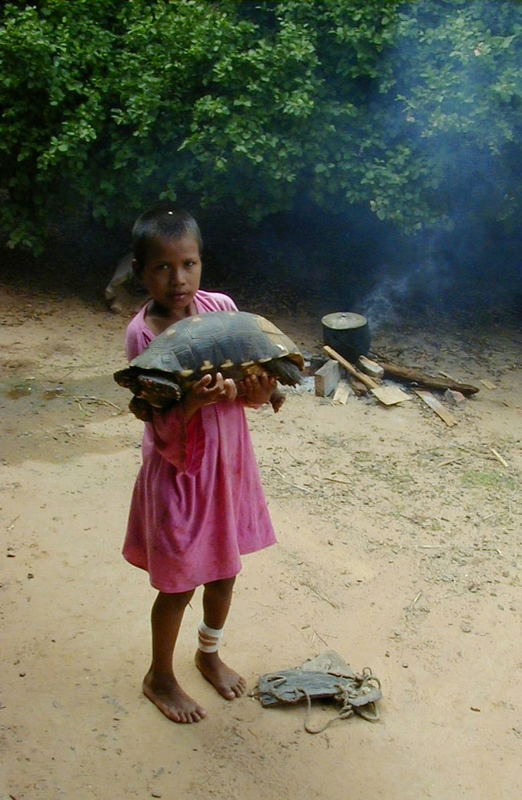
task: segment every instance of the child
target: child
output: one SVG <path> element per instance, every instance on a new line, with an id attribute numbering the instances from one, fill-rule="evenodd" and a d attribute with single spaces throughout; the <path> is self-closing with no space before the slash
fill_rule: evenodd
<path id="1" fill-rule="evenodd" d="M 129 562 L 148 571 L 151 583 L 159 592 L 152 609 L 152 661 L 143 683 L 144 694 L 172 721 L 183 723 L 199 722 L 207 712 L 180 688 L 173 671 L 173 653 L 185 609 L 198 585 L 203 585 L 203 620 L 198 629 L 197 667 L 223 697 L 231 700 L 244 694 L 246 681 L 219 659 L 218 648 L 231 601 L 235 577 L 241 568 L 240 555 L 253 552 L 275 543 L 275 537 L 263 493 L 243 406 L 258 406 L 267 403 L 277 381 L 266 375 L 249 377 L 242 382 L 240 399 L 234 382 L 218 374 L 213 384 L 211 376 L 202 377 L 180 403 L 166 412 L 153 411 L 151 422 L 146 422 L 142 448 L 142 464 L 133 493 L 123 554 Z M 200 291 L 202 239 L 196 222 L 189 214 L 162 206 L 151 209 L 138 218 L 133 229 L 133 269 L 152 297 L 134 318 L 127 328 L 126 347 L 129 361 L 138 355 L 155 337 L 173 323 L 190 315 L 237 308 L 227 295 Z"/>

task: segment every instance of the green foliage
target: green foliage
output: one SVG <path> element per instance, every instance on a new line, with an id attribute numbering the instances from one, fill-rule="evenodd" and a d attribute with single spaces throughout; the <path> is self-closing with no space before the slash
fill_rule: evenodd
<path id="1" fill-rule="evenodd" d="M 404 122 L 413 143 L 416 160 L 424 159 L 428 168 L 425 198 L 434 215 L 452 218 L 458 206 L 466 206 L 486 218 L 515 220 L 520 212 L 520 147 L 522 128 L 522 72 L 521 68 L 522 24 L 522 7 L 518 1 L 494 3 L 455 1 L 414 4 L 408 15 L 402 15 L 397 38 L 399 50 L 396 66 L 396 100 L 402 105 Z"/>
<path id="2" fill-rule="evenodd" d="M 0 122 L 0 225 L 11 246 L 40 247 L 51 221 L 63 221 L 85 208 L 108 225 L 129 224 L 136 212 L 157 198 L 173 198 L 239 214 L 255 222 L 304 198 L 330 210 L 361 204 L 404 230 L 450 223 L 457 207 L 510 222 L 521 212 L 518 191 L 522 91 L 520 63 L 521 5 L 514 0 L 488 3 L 483 0 L 420 0 L 406 4 L 397 0 L 288 0 L 279 3 L 242 0 L 43 0 L 37 3 L 6 3 L 0 26 L 0 105 L 5 109 Z"/>

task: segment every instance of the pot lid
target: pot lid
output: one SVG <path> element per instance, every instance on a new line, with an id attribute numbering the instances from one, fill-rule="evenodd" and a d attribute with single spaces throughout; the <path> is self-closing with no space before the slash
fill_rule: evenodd
<path id="1" fill-rule="evenodd" d="M 362 327 L 367 324 L 367 319 L 362 315 L 352 312 L 335 312 L 323 316 L 321 321 L 323 325 L 331 329 L 338 330 L 353 329 Z"/>

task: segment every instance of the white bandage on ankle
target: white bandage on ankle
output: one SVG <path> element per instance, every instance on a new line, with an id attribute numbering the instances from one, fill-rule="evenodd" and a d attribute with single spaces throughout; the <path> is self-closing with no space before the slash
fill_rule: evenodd
<path id="1" fill-rule="evenodd" d="M 218 651 L 220 642 L 223 635 L 223 629 L 214 629 L 209 627 L 202 621 L 198 627 L 198 644 L 199 650 L 205 653 L 213 653 Z"/>

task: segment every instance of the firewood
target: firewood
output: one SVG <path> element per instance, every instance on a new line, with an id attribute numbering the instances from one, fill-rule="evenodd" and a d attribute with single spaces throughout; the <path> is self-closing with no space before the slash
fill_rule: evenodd
<path id="1" fill-rule="evenodd" d="M 369 388 L 371 392 L 379 401 L 385 405 L 394 405 L 408 399 L 408 395 L 396 387 L 382 387 L 374 380 L 367 375 L 357 370 L 350 362 L 328 345 L 324 345 L 323 349 L 327 352 L 329 356 L 339 362 L 351 375 L 355 377 Z"/>
<path id="2" fill-rule="evenodd" d="M 341 379 L 334 393 L 333 398 L 333 402 L 338 402 L 342 404 L 346 404 L 349 397 L 354 393 L 350 385 L 347 380 Z"/>
<path id="3" fill-rule="evenodd" d="M 341 370 L 338 362 L 333 359 L 330 359 L 318 369 L 314 376 L 315 388 L 315 396 L 328 397 L 336 388 L 339 382 L 341 374 Z"/>
<path id="4" fill-rule="evenodd" d="M 354 376 L 350 376 L 350 384 L 354 392 L 358 396 L 365 396 L 368 392 L 368 387 L 360 381 Z"/>
<path id="5" fill-rule="evenodd" d="M 451 427 L 457 424 L 457 420 L 440 402 L 434 395 L 427 391 L 423 390 L 414 390 L 417 395 L 445 422 L 445 424 Z"/>
<path id="6" fill-rule="evenodd" d="M 379 361 L 380 366 L 384 368 L 384 374 L 401 380 L 415 383 L 429 388 L 440 389 L 452 389 L 460 392 L 465 395 L 475 394 L 479 391 L 478 387 L 460 382 L 447 378 L 433 376 L 416 369 L 393 364 L 387 362 Z"/>

